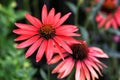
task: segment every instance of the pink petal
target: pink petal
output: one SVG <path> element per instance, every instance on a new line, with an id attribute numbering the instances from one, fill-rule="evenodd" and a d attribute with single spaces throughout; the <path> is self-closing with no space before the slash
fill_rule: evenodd
<path id="1" fill-rule="evenodd" d="M 111 20 L 107 21 L 107 22 L 105 26 L 106 29 L 109 29 L 111 25 Z"/>
<path id="2" fill-rule="evenodd" d="M 57 28 L 56 27 L 56 32 L 59 31 L 65 31 L 74 32 L 78 30 L 78 28 L 74 25 L 63 25 L 61 26 Z"/>
<path id="3" fill-rule="evenodd" d="M 61 46 L 67 51 L 70 53 L 72 53 L 72 51 L 68 45 L 60 38 L 57 36 L 55 37 L 54 38 L 55 42 L 56 42 Z"/>
<path id="4" fill-rule="evenodd" d="M 56 34 L 57 35 L 70 36 L 80 36 L 80 34 L 75 33 L 68 31 L 70 32 L 66 31 L 57 31 Z"/>
<path id="5" fill-rule="evenodd" d="M 57 66 L 55 69 L 53 69 L 52 73 L 56 73 L 65 63 L 66 61 L 65 60 L 63 61 L 58 65 Z"/>
<path id="6" fill-rule="evenodd" d="M 80 79 L 82 80 L 86 80 L 85 74 L 82 66 L 81 68 L 80 72 L 81 70 Z"/>
<path id="7" fill-rule="evenodd" d="M 61 60 L 62 59 L 60 55 L 56 55 L 56 56 L 51 59 L 53 60 L 49 60 L 51 61 L 47 64 L 54 64 Z M 66 57 L 67 55 L 68 54 L 63 54 L 63 57 Z"/>
<path id="8" fill-rule="evenodd" d="M 89 50 L 89 52 L 90 50 L 89 55 L 99 57 L 104 58 L 108 58 L 108 55 L 103 52 L 100 48 L 94 47 L 90 47 Z M 93 55 L 93 53 L 94 53 L 94 54 Z"/>
<path id="9" fill-rule="evenodd" d="M 26 55 L 26 59 L 27 58 L 32 55 L 35 51 L 36 49 L 37 51 L 37 49 L 40 45 L 43 40 L 41 37 L 40 39 L 35 42 L 28 50 L 26 53 L 25 57 Z"/>
<path id="10" fill-rule="evenodd" d="M 44 40 L 41 44 L 39 50 L 38 48 L 38 52 L 36 56 L 36 62 L 39 62 L 41 60 L 44 53 L 46 49 L 47 45 L 47 40 Z"/>
<path id="11" fill-rule="evenodd" d="M 87 80 L 90 80 L 90 74 L 88 70 L 88 69 L 84 63 L 81 63 L 83 71 L 84 71 L 85 76 Z"/>
<path id="12" fill-rule="evenodd" d="M 16 29 L 12 31 L 17 34 L 21 34 L 32 35 L 34 34 L 35 35 L 40 33 L 36 31 L 24 30 L 20 29 Z"/>
<path id="13" fill-rule="evenodd" d="M 51 25 L 55 23 L 53 23 L 54 21 L 55 10 L 56 9 L 52 8 L 49 13 L 47 19 L 47 23 L 45 24 L 50 24 Z"/>
<path id="14" fill-rule="evenodd" d="M 46 5 L 44 5 L 42 9 L 42 20 L 43 24 L 46 24 L 46 19 L 48 14 Z"/>
<path id="15" fill-rule="evenodd" d="M 67 36 L 59 36 L 61 39 L 69 44 L 76 43 L 80 43 L 80 42 L 71 37 Z"/>
<path id="16" fill-rule="evenodd" d="M 65 22 L 67 18 L 72 14 L 70 13 L 68 13 L 62 17 L 55 26 L 58 27 Z"/>
<path id="17" fill-rule="evenodd" d="M 95 60 L 96 64 L 98 63 L 105 67 L 106 69 L 107 67 L 107 66 L 101 62 L 96 58 L 92 56 L 89 56 L 89 58 L 91 58 L 94 62 Z"/>
<path id="18" fill-rule="evenodd" d="M 97 70 L 102 77 L 102 74 L 99 68 L 95 63 L 95 62 L 91 60 L 93 59 L 88 59 L 90 60 L 89 64 L 90 62 L 91 66 L 93 66 L 94 69 L 96 69 L 96 72 Z"/>
<path id="19" fill-rule="evenodd" d="M 96 21 L 98 22 L 101 21 L 102 17 L 103 18 L 99 13 L 96 17 Z"/>
<path id="20" fill-rule="evenodd" d="M 56 42 L 55 41 L 55 46 L 57 50 L 57 51 L 63 60 L 64 60 L 63 53 L 63 48 L 62 50 L 61 46 L 58 46 L 60 45 Z"/>
<path id="21" fill-rule="evenodd" d="M 16 46 L 18 47 L 15 48 L 24 48 L 29 46 L 35 42 L 36 42 L 37 39 L 38 41 L 39 36 L 35 36 L 23 42 Z"/>
<path id="22" fill-rule="evenodd" d="M 70 71 L 71 73 L 74 66 L 74 61 L 71 59 L 69 63 L 69 65 L 66 69 L 63 75 L 60 76 L 60 78 L 63 78 L 69 75 L 70 73 Z M 59 79 L 59 76 L 58 77 Z"/>
<path id="23" fill-rule="evenodd" d="M 77 61 L 76 66 L 76 71 L 75 76 L 75 80 L 80 80 L 80 74 L 81 66 L 81 62 L 79 61 Z"/>
<path id="24" fill-rule="evenodd" d="M 55 26 L 55 25 L 59 20 L 61 16 L 61 13 L 60 12 L 58 13 L 54 16 L 54 22 L 53 26 Z"/>
<path id="25" fill-rule="evenodd" d="M 26 19 L 33 25 L 38 28 L 40 28 L 41 24 L 42 25 L 41 21 L 34 17 L 29 14 L 25 14 Z"/>
<path id="26" fill-rule="evenodd" d="M 69 64 L 70 66 L 71 62 L 71 58 L 67 58 L 65 61 L 65 63 L 58 71 L 58 73 L 64 72 L 68 67 Z"/>
<path id="27" fill-rule="evenodd" d="M 103 18 L 98 24 L 98 26 L 100 29 L 103 25 L 104 27 L 104 25 L 106 21 L 107 20 Z"/>
<path id="28" fill-rule="evenodd" d="M 86 60 L 84 61 L 87 67 L 91 73 L 91 75 L 95 76 L 98 80 L 98 75 L 97 74 L 88 61 L 89 60 Z"/>
<path id="29" fill-rule="evenodd" d="M 33 36 L 34 35 L 22 35 L 18 37 L 14 40 L 17 41 L 26 40 L 27 39 Z"/>
<path id="30" fill-rule="evenodd" d="M 51 39 L 49 39 L 48 42 L 46 55 L 47 61 L 48 63 L 50 61 L 53 55 L 53 47 L 54 49 L 53 40 Z"/>
<path id="31" fill-rule="evenodd" d="M 31 25 L 19 23 L 15 23 L 16 26 L 21 29 L 26 30 L 37 31 L 38 29 Z"/>
<path id="32" fill-rule="evenodd" d="M 116 14 L 115 18 L 118 24 L 120 25 L 120 19 Z"/>

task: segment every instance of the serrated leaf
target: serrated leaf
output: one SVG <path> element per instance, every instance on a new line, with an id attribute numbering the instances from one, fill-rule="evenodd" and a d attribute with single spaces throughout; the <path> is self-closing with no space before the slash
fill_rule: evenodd
<path id="1" fill-rule="evenodd" d="M 66 2 L 66 4 L 75 15 L 77 11 L 77 6 L 70 2 Z"/>

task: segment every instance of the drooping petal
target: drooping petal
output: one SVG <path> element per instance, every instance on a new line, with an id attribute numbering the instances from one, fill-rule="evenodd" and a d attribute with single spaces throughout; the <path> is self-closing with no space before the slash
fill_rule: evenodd
<path id="1" fill-rule="evenodd" d="M 56 55 L 56 56 L 52 58 L 52 60 L 47 64 L 54 64 L 61 60 L 62 59 L 60 55 Z M 69 54 L 63 54 L 63 57 L 65 57 Z"/>
<path id="2" fill-rule="evenodd" d="M 25 14 L 26 19 L 33 25 L 38 28 L 40 28 L 42 24 L 41 21 L 27 13 L 28 14 Z"/>
<path id="3" fill-rule="evenodd" d="M 63 41 L 62 40 L 62 39 L 57 36 L 53 38 L 55 39 L 54 40 L 67 51 L 70 53 L 72 53 L 72 51 L 68 45 Z"/>
<path id="4" fill-rule="evenodd" d="M 80 79 L 82 80 L 86 80 L 85 74 L 82 66 L 81 68 L 80 72 L 81 70 Z"/>
<path id="5" fill-rule="evenodd" d="M 51 59 L 53 55 L 53 47 L 54 49 L 53 40 L 51 39 L 49 39 L 48 42 L 46 54 L 47 61 L 48 63 Z"/>
<path id="6" fill-rule="evenodd" d="M 36 62 L 39 62 L 42 58 L 47 46 L 47 40 L 44 40 L 41 44 L 40 48 L 38 50 L 36 57 Z"/>
<path id="7" fill-rule="evenodd" d="M 68 58 L 64 61 L 66 61 L 64 65 L 58 70 L 58 73 L 64 72 L 68 67 L 68 64 L 69 66 L 71 62 L 71 58 Z"/>
<path id="8" fill-rule="evenodd" d="M 90 80 L 90 74 L 87 67 L 86 68 L 86 64 L 83 62 L 81 63 L 82 67 L 82 68 L 84 72 L 85 76 L 87 80 Z"/>
<path id="9" fill-rule="evenodd" d="M 23 42 L 16 46 L 16 48 L 24 48 L 29 46 L 35 42 L 39 39 L 39 36 L 35 36 Z"/>
<path id="10" fill-rule="evenodd" d="M 28 50 L 25 55 L 26 59 L 27 58 L 32 55 L 35 51 L 36 49 L 37 51 L 37 49 L 40 45 L 43 40 L 41 37 L 40 39 L 35 42 Z"/>
<path id="11" fill-rule="evenodd" d="M 26 30 L 37 31 L 38 29 L 31 25 L 19 23 L 15 23 L 16 26 L 21 29 Z"/>
<path id="12" fill-rule="evenodd" d="M 48 14 L 46 5 L 44 5 L 42 9 L 42 20 L 43 24 L 46 24 L 46 19 Z"/>
<path id="13" fill-rule="evenodd" d="M 93 59 L 89 59 L 89 64 L 91 64 L 91 65 L 95 70 L 96 68 L 96 72 L 97 70 L 102 77 L 102 74 L 99 68 L 95 63 L 95 62 L 91 60 Z"/>
<path id="14" fill-rule="evenodd" d="M 58 65 L 57 66 L 56 68 L 52 70 L 52 73 L 56 73 L 65 63 L 66 61 L 65 60 L 63 61 Z"/>
<path id="15" fill-rule="evenodd" d="M 80 80 L 80 76 L 81 72 L 80 74 L 81 66 L 81 62 L 79 61 L 77 61 L 76 66 L 75 79 L 76 80 Z"/>
<path id="16" fill-rule="evenodd" d="M 90 47 L 89 50 L 89 52 L 90 50 L 89 55 L 99 57 L 104 58 L 108 58 L 108 55 L 103 52 L 100 48 L 94 47 Z M 93 55 L 93 53 L 94 53 L 94 54 Z"/>
<path id="17" fill-rule="evenodd" d="M 58 27 L 65 22 L 67 18 L 72 14 L 70 13 L 68 13 L 62 17 L 55 26 Z"/>
<path id="18" fill-rule="evenodd" d="M 74 62 L 71 57 L 70 59 L 69 57 L 70 62 L 67 63 L 69 63 L 69 67 L 67 64 L 66 68 L 67 67 L 62 75 L 59 76 L 58 74 L 58 78 L 63 78 L 69 75 L 72 70 L 74 66 Z"/>
<path id="19" fill-rule="evenodd" d="M 86 60 L 84 61 L 88 69 L 91 73 L 91 75 L 95 76 L 98 80 L 98 75 L 89 63 L 88 60 Z"/>

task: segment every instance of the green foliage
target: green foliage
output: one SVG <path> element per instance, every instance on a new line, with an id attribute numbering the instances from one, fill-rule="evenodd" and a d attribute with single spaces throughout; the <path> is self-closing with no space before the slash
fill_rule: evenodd
<path id="1" fill-rule="evenodd" d="M 12 34 L 12 31 L 14 27 L 14 23 L 18 20 L 20 20 L 24 18 L 25 11 L 21 10 L 15 10 L 16 5 L 17 5 L 15 1 L 16 0 L 0 0 L 0 33 L 1 31 L 0 36 L 0 80 L 33 80 L 33 76 L 36 70 L 34 69 L 33 68 L 29 61 L 26 59 L 25 58 L 23 53 L 25 52 L 23 50 L 19 50 L 15 48 L 16 45 L 13 40 L 14 40 L 14 38 Z"/>

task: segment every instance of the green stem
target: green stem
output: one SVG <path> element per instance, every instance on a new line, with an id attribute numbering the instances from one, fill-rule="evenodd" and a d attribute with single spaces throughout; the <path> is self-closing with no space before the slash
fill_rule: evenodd
<path id="1" fill-rule="evenodd" d="M 48 74 L 47 78 L 48 76 L 47 80 L 50 80 L 50 66 L 48 64 L 47 68 Z"/>

